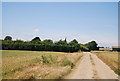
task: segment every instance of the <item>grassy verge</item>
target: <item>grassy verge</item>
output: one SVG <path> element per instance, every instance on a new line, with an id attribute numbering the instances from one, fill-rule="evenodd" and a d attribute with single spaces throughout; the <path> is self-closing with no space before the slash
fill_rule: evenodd
<path id="1" fill-rule="evenodd" d="M 113 70 L 114 70 L 115 73 L 119 75 L 120 75 L 120 67 L 118 67 L 118 52 L 114 52 L 104 51 L 94 51 L 91 53 L 94 53 L 104 62 Z"/>
<path id="2" fill-rule="evenodd" d="M 71 69 L 71 67 L 72 69 L 79 58 L 83 55 L 79 53 L 78 54 L 76 53 L 72 53 L 56 52 L 47 52 L 39 51 L 41 52 L 37 51 L 26 51 L 10 50 L 2 50 L 2 59 L 3 57 L 2 62 L 3 60 L 2 66 L 3 70 L 2 75 L 3 79 L 11 79 L 9 78 L 14 79 L 12 78 L 17 79 L 34 79 L 32 78 L 37 79 L 56 79 L 60 78 L 68 73 Z"/>

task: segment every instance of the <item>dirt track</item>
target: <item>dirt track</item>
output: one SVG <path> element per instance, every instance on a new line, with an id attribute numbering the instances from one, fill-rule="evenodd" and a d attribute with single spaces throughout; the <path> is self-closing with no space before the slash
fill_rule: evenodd
<path id="1" fill-rule="evenodd" d="M 84 52 L 84 55 L 80 63 L 77 64 L 77 65 L 69 75 L 64 78 L 67 79 L 118 79 L 118 75 L 114 73 L 114 71 L 109 68 L 111 67 L 109 67 L 104 63 L 95 55 L 89 52 Z"/>

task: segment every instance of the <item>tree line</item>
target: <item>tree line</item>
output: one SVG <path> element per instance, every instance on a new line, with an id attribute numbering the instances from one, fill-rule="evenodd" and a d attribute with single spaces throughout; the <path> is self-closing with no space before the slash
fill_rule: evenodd
<path id="1" fill-rule="evenodd" d="M 40 51 L 51 51 L 66 52 L 70 52 L 85 51 L 98 50 L 97 44 L 98 45 L 95 41 L 88 42 L 87 44 L 83 44 L 77 43 L 79 42 L 75 39 L 71 40 L 73 41 L 67 42 L 66 37 L 65 40 L 60 40 L 56 42 L 54 42 L 50 39 L 46 39 L 42 41 L 40 41 L 42 40 L 38 37 L 33 38 L 31 41 L 15 40 L 14 39 L 13 41 L 11 36 L 7 36 L 3 39 L 5 40 L 2 40 L 2 50 L 25 50 Z"/>

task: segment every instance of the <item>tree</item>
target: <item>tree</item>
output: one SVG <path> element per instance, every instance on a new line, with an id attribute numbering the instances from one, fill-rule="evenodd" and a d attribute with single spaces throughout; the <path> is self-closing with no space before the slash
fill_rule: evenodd
<path id="1" fill-rule="evenodd" d="M 73 40 L 68 44 L 78 44 L 78 42 L 75 38 L 74 40 Z"/>
<path id="2" fill-rule="evenodd" d="M 66 37 L 64 41 L 67 43 Z"/>
<path id="3" fill-rule="evenodd" d="M 60 40 L 59 41 L 54 44 L 60 45 L 64 45 L 68 43 L 67 42 Z"/>
<path id="4" fill-rule="evenodd" d="M 39 37 L 35 37 L 35 38 L 30 41 L 41 41 Z"/>
<path id="5" fill-rule="evenodd" d="M 44 39 L 42 43 L 47 44 L 53 44 L 53 41 L 49 39 L 46 39 L 45 41 Z"/>
<path id="6" fill-rule="evenodd" d="M 11 42 L 12 38 L 11 36 L 7 36 L 3 39 L 6 40 L 10 40 Z"/>
<path id="7" fill-rule="evenodd" d="M 80 49 L 80 45 L 79 45 L 77 40 L 75 39 L 70 42 L 69 43 L 70 46 L 72 46 L 72 50 L 73 52 L 81 50 Z"/>
<path id="8" fill-rule="evenodd" d="M 19 43 L 23 43 L 25 41 L 20 40 L 16 40 L 13 42 Z"/>
<path id="9" fill-rule="evenodd" d="M 89 51 L 89 48 L 83 44 L 79 44 L 80 46 L 80 50 L 83 51 Z"/>
<path id="10" fill-rule="evenodd" d="M 97 45 L 99 45 L 94 41 L 92 41 L 86 44 L 86 45 L 89 49 L 90 50 L 97 50 L 98 49 Z"/>
<path id="11" fill-rule="evenodd" d="M 83 51 L 97 50 L 98 49 L 97 44 L 95 41 L 88 42 L 87 44 L 79 44 L 77 40 L 75 39 L 68 43 L 67 42 L 65 37 L 65 40 L 60 40 L 54 43 L 52 40 L 48 39 L 41 41 L 39 37 L 36 37 L 30 41 L 26 41 L 18 40 L 12 41 L 12 37 L 8 36 L 7 35 L 3 41 L 2 39 L 2 43 L 0 41 L 0 44 L 2 44 L 2 48 L 4 50 L 25 50 L 40 51 L 51 51 L 66 52 L 76 52 L 80 50 Z"/>

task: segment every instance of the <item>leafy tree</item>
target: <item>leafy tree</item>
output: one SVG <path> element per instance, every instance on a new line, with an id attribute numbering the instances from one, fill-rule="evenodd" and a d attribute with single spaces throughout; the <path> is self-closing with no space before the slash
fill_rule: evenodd
<path id="1" fill-rule="evenodd" d="M 1 42 L 0 44 L 2 44 L 2 48 L 4 50 L 26 50 L 41 51 L 51 51 L 66 52 L 76 52 L 80 50 L 82 51 L 91 50 L 95 50 L 99 47 L 97 47 L 97 43 L 94 41 L 92 41 L 84 45 L 85 44 L 79 44 L 77 40 L 75 39 L 68 43 L 64 40 L 63 41 L 61 40 L 57 42 L 54 43 L 52 40 L 48 39 L 41 41 L 39 37 L 34 37 L 36 38 L 32 39 L 32 41 L 28 41 L 16 40 L 15 41 L 9 40 L 6 38 L 8 40 L 2 40 L 2 43 Z"/>
<path id="2" fill-rule="evenodd" d="M 47 44 L 53 44 L 53 41 L 49 39 L 47 39 L 42 41 L 44 42 L 42 43 Z"/>
<path id="3" fill-rule="evenodd" d="M 98 45 L 95 41 L 92 41 L 86 44 L 86 45 L 89 49 L 90 50 L 98 50 L 97 44 Z"/>
<path id="4" fill-rule="evenodd" d="M 66 37 L 64 41 L 67 43 Z"/>
<path id="5" fill-rule="evenodd" d="M 68 44 L 78 44 L 78 42 L 75 38 L 74 40 L 73 40 Z"/>
<path id="6" fill-rule="evenodd" d="M 89 48 L 83 44 L 79 44 L 80 46 L 80 50 L 83 51 L 89 51 Z"/>
<path id="7" fill-rule="evenodd" d="M 11 36 L 7 36 L 3 39 L 6 40 L 10 40 L 11 42 L 12 38 Z"/>
<path id="8" fill-rule="evenodd" d="M 69 41 L 69 45 L 70 45 L 73 52 L 75 51 L 79 51 L 80 49 L 80 45 L 79 45 L 77 40 L 76 39 L 72 40 L 70 43 Z"/>
<path id="9" fill-rule="evenodd" d="M 17 40 L 13 42 L 17 43 L 23 43 L 25 41 L 19 40 Z"/>
<path id="10" fill-rule="evenodd" d="M 60 40 L 59 41 L 54 44 L 60 45 L 63 45 L 68 44 L 64 41 Z"/>
<path id="11" fill-rule="evenodd" d="M 39 37 L 36 37 L 31 40 L 32 41 L 41 41 Z"/>

